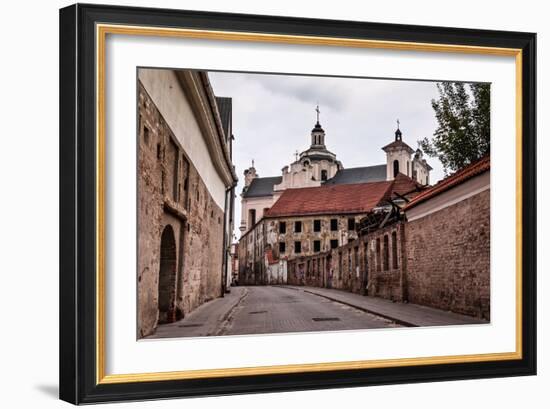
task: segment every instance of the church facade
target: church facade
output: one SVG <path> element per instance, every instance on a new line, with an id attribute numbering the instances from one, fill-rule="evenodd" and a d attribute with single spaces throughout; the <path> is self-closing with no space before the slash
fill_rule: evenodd
<path id="1" fill-rule="evenodd" d="M 259 177 L 254 165 L 244 171 L 245 185 L 242 193 L 241 236 L 239 243 L 239 284 L 259 284 L 280 283 L 282 277 L 287 277 L 287 263 L 292 260 L 324 253 L 358 239 L 357 227 L 361 219 L 371 212 L 383 212 L 413 197 L 423 190 L 428 183 L 431 168 L 423 158 L 420 150 L 415 151 L 402 140 L 402 133 L 398 126 L 394 141 L 382 148 L 386 153 L 386 164 L 346 169 L 335 153 L 327 149 L 326 134 L 317 117 L 317 121 L 311 132 L 311 143 L 309 148 L 298 155 L 293 163 L 282 168 L 282 175 L 273 177 Z"/>

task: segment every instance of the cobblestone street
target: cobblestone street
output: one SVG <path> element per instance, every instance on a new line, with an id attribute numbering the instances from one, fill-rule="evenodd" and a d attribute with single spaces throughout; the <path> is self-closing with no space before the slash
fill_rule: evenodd
<path id="1" fill-rule="evenodd" d="M 450 325 L 477 324 L 484 322 L 470 317 L 412 304 L 394 303 L 390 301 L 334 290 L 321 289 L 312 287 L 270 286 L 251 286 L 247 287 L 233 287 L 231 293 L 222 298 L 216 299 L 203 305 L 178 322 L 159 326 L 156 332 L 147 338 L 167 338 L 207 336 L 282 333 L 312 331 L 343 330 L 381 328 L 405 326 Z"/>
<path id="2" fill-rule="evenodd" d="M 147 338 L 185 337 L 280 333 L 312 331 L 341 330 L 394 327 L 399 326 L 390 320 L 360 310 L 348 305 L 290 287 L 266 286 L 232 287 L 232 292 L 223 298 L 214 300 L 200 307 L 182 320 L 171 324 L 159 326 L 154 334 Z"/>

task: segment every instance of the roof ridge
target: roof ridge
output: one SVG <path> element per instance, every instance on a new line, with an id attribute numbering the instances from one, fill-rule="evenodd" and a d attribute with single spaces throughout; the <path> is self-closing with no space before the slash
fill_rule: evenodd
<path id="1" fill-rule="evenodd" d="M 458 185 L 463 183 L 472 178 L 486 171 L 490 170 L 490 155 L 486 155 L 479 159 L 441 180 L 431 187 L 422 192 L 418 195 L 410 202 L 405 206 L 405 210 L 413 207 L 424 201 L 440 194 Z"/>

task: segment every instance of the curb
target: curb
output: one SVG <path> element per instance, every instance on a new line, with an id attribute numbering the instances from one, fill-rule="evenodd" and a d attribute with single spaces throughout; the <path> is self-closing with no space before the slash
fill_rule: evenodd
<path id="1" fill-rule="evenodd" d="M 370 314 L 376 315 L 389 320 L 397 324 L 407 327 L 417 327 L 420 325 L 415 324 L 384 314 L 378 312 L 373 310 L 335 298 L 312 291 L 304 289 L 300 289 L 295 287 L 284 287 L 293 289 L 297 291 L 302 291 L 314 295 L 336 302 L 343 304 Z"/>
<path id="2" fill-rule="evenodd" d="M 219 329 L 212 334 L 208 334 L 211 335 L 218 336 L 223 335 L 223 333 L 226 329 L 227 324 L 229 323 L 235 310 L 239 305 L 246 297 L 248 294 L 248 290 L 245 288 L 242 294 L 233 305 L 231 305 L 227 312 L 223 314 L 220 320 L 219 319 L 220 324 Z"/>

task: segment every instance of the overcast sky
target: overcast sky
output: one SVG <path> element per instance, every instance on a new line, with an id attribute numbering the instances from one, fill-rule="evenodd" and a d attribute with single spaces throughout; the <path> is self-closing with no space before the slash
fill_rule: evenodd
<path id="1" fill-rule="evenodd" d="M 239 179 L 235 213 L 237 238 L 240 221 L 240 193 L 243 187 L 243 172 L 254 158 L 256 170 L 261 177 L 281 175 L 281 169 L 293 161 L 295 152 L 307 149 L 310 144 L 310 133 L 316 121 L 316 103 L 320 108 L 320 122 L 326 132 L 325 143 L 328 149 L 333 152 L 346 168 L 386 164 L 385 154 L 380 148 L 394 140 L 397 119 L 399 119 L 404 141 L 414 149 L 418 147 L 417 141 L 427 136 L 431 137 L 437 126 L 430 100 L 438 97 L 436 83 L 432 82 L 367 79 L 236 73 L 208 72 L 216 96 L 232 97 L 233 101 L 233 159 Z M 436 158 L 426 158 L 433 168 L 430 179 L 433 184 L 444 176 L 441 163 Z"/>

